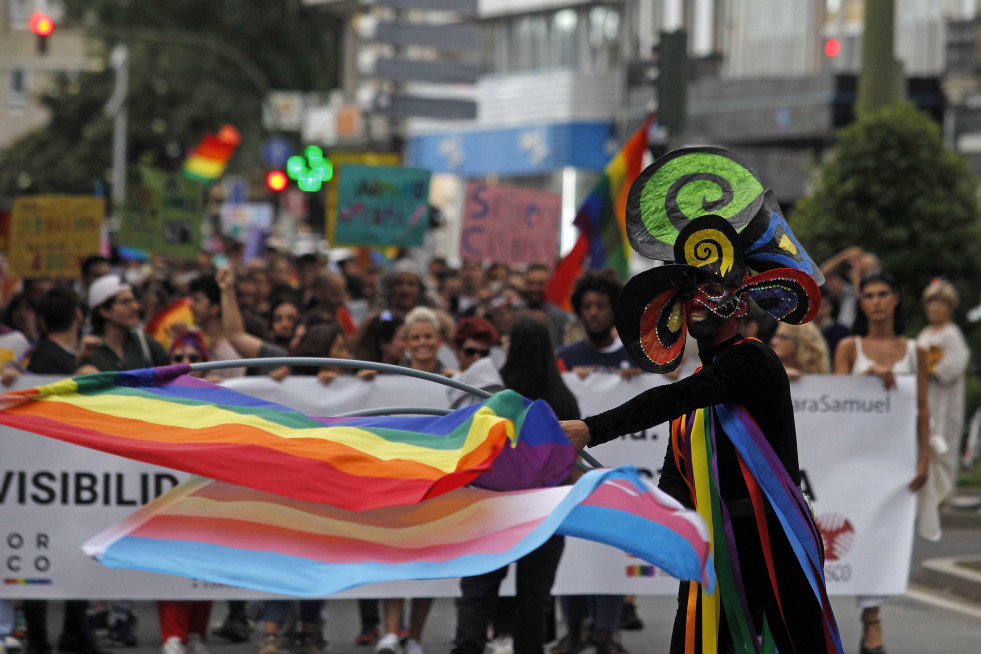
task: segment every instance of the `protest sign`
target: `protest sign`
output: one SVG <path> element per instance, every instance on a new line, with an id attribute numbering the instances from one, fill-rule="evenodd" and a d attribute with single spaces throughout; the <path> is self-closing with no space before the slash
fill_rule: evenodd
<path id="1" fill-rule="evenodd" d="M 257 228 L 261 231 L 268 233 L 272 230 L 274 216 L 273 205 L 269 203 L 234 203 L 225 201 L 221 206 L 220 211 L 221 230 L 223 234 L 244 243 L 248 238 L 253 228 Z"/>
<path id="2" fill-rule="evenodd" d="M 196 257 L 199 249 L 201 224 L 204 208 L 204 184 L 187 178 L 178 173 L 168 173 L 141 166 L 131 169 L 127 189 L 127 196 L 118 237 L 121 245 L 146 253 L 192 259 Z"/>
<path id="3" fill-rule="evenodd" d="M 326 234 L 331 234 L 331 226 L 336 219 L 337 204 L 341 174 L 341 168 L 348 165 L 362 165 L 395 167 L 401 164 L 400 157 L 395 153 L 361 152 L 338 152 L 330 151 L 327 158 L 332 162 L 334 173 L 332 177 L 327 183 L 326 200 L 327 213 L 326 217 Z"/>
<path id="4" fill-rule="evenodd" d="M 14 203 L 7 251 L 10 275 L 25 277 L 58 277 L 77 278 L 80 273 L 80 264 L 83 258 L 100 252 L 101 231 L 105 213 L 105 199 L 92 196 L 31 196 L 17 198 Z"/>
<path id="5" fill-rule="evenodd" d="M 422 245 L 429 222 L 429 193 L 430 171 L 421 169 L 377 166 L 345 165 L 340 168 L 337 210 L 329 240 L 332 245 L 363 245 L 417 247 Z"/>
<path id="6" fill-rule="evenodd" d="M 480 183 L 468 183 L 460 242 L 460 254 L 462 258 L 511 264 L 524 264 L 555 261 L 558 255 L 561 211 L 561 194 L 514 187 L 491 185 Z"/>
<path id="7" fill-rule="evenodd" d="M 900 375 L 897 390 L 885 391 L 877 377 L 806 376 L 792 385 L 803 484 L 815 501 L 815 510 L 827 550 L 825 573 L 830 595 L 902 593 L 906 586 L 911 552 L 915 496 L 905 489 L 915 470 L 915 379 Z M 263 593 L 194 580 L 134 571 L 108 569 L 86 558 L 79 546 L 92 536 L 129 515 L 135 508 L 187 478 L 186 474 L 120 458 L 5 427 L 0 427 L 0 520 L 4 530 L 0 545 L 0 564 L 6 584 L 0 586 L 0 598 L 212 599 L 266 597 Z M 329 394 L 315 378 L 291 377 L 280 383 L 265 377 L 229 379 L 224 385 L 317 416 L 334 415 L 361 408 L 401 405 L 445 407 L 449 404 L 445 387 L 401 376 L 381 375 L 369 382 L 348 375 L 332 381 Z M 556 594 L 622 593 L 627 594 L 675 594 L 677 581 L 624 552 L 591 542 L 568 537 L 554 588 Z M 645 374 L 627 381 L 614 374 L 593 373 L 584 380 L 568 372 L 563 378 L 575 395 L 584 416 L 605 410 L 665 381 L 662 376 Z M 668 426 L 659 425 L 589 450 L 606 466 L 633 465 L 656 481 L 667 448 Z M 339 597 L 455 596 L 460 592 L 457 580 L 376 583 L 343 592 Z M 15 388 L 50 383 L 54 378 L 20 378 Z"/>

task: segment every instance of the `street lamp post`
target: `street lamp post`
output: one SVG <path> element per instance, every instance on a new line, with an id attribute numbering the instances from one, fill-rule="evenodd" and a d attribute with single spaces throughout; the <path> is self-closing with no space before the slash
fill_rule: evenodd
<path id="1" fill-rule="evenodd" d="M 112 191 L 113 217 L 119 218 L 125 198 L 126 168 L 127 132 L 128 112 L 127 106 L 129 65 L 129 48 L 121 43 L 114 46 L 110 59 L 110 63 L 116 74 L 116 84 L 113 94 L 105 106 L 106 115 L 114 118 L 112 172 Z"/>

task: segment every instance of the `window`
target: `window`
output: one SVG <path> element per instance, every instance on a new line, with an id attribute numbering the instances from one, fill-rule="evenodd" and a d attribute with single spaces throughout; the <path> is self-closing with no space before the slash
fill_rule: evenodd
<path id="1" fill-rule="evenodd" d="M 19 108 L 26 107 L 29 101 L 28 86 L 28 76 L 27 71 L 21 68 L 12 68 L 9 73 L 9 84 L 7 96 L 9 106 Z"/>
<path id="2" fill-rule="evenodd" d="M 26 28 L 30 14 L 34 9 L 32 0 L 9 0 L 9 12 L 11 27 L 18 28 Z"/>
<path id="3" fill-rule="evenodd" d="M 590 7 L 564 8 L 556 11 L 522 15 L 488 21 L 482 24 L 481 67 L 484 74 L 495 74 L 558 69 L 586 70 L 601 73 L 610 71 L 620 63 L 621 39 L 628 36 L 621 33 L 621 7 L 594 5 Z"/>

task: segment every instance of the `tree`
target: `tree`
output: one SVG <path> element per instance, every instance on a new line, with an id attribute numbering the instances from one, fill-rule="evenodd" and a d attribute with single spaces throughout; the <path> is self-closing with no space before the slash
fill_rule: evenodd
<path id="1" fill-rule="evenodd" d="M 131 50 L 127 161 L 175 171 L 181 167 L 187 152 L 206 132 L 215 132 L 228 122 L 241 132 L 243 141 L 228 170 L 242 173 L 259 166 L 260 144 L 266 135 L 261 124 L 263 93 L 249 71 L 258 72 L 271 89 L 326 92 L 337 86 L 340 34 L 340 22 L 327 14 L 304 6 L 300 0 L 208 0 L 142 0 L 133 3 L 114 0 L 66 0 L 67 17 L 77 25 L 83 25 L 97 46 L 93 55 L 101 70 L 59 77 L 41 101 L 51 113 L 50 124 L 0 152 L 0 197 L 40 193 L 93 193 L 93 189 L 107 183 L 112 149 L 112 122 L 102 111 L 114 88 L 113 74 L 105 64 L 113 43 L 125 39 Z"/>
<path id="2" fill-rule="evenodd" d="M 910 335 L 926 324 L 918 297 L 932 278 L 943 274 L 955 284 L 962 297 L 961 314 L 981 299 L 981 236 L 975 183 L 965 159 L 945 148 L 939 126 L 909 103 L 896 103 L 873 112 L 838 132 L 838 141 L 829 159 L 819 168 L 813 192 L 799 202 L 791 218 L 794 230 L 818 262 L 853 244 L 879 256 L 883 269 L 892 273 L 900 284 Z"/>

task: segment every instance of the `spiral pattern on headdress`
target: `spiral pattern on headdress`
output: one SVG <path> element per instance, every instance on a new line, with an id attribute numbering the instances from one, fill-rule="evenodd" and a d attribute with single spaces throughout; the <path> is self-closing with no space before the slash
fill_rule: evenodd
<path id="1" fill-rule="evenodd" d="M 734 196 L 734 191 L 730 182 L 724 177 L 711 173 L 696 173 L 683 176 L 674 182 L 668 190 L 664 203 L 667 216 L 676 229 L 680 231 L 692 218 L 709 213 L 720 215 L 726 206 L 732 203 Z M 689 216 L 679 207 L 678 199 L 687 186 L 696 197 L 701 194 L 701 212 L 694 216 Z M 712 186 L 717 187 L 720 196 L 714 200 L 709 200 L 709 193 Z M 711 186 L 706 188 L 704 184 L 689 186 L 695 182 L 709 182 Z"/>
<path id="2" fill-rule="evenodd" d="M 733 244 L 721 231 L 714 229 L 706 229 L 693 232 L 683 244 L 684 258 L 684 263 L 698 267 L 711 266 L 723 277 L 732 269 L 735 258 Z"/>
<path id="3" fill-rule="evenodd" d="M 631 244 L 638 253 L 654 259 L 670 260 L 673 246 L 679 233 L 690 221 L 707 214 L 719 215 L 732 224 L 738 232 L 753 218 L 762 203 L 764 188 L 749 164 L 735 154 L 721 148 L 701 147 L 680 149 L 666 155 L 644 170 L 631 187 L 628 197 L 626 217 L 626 231 Z"/>

